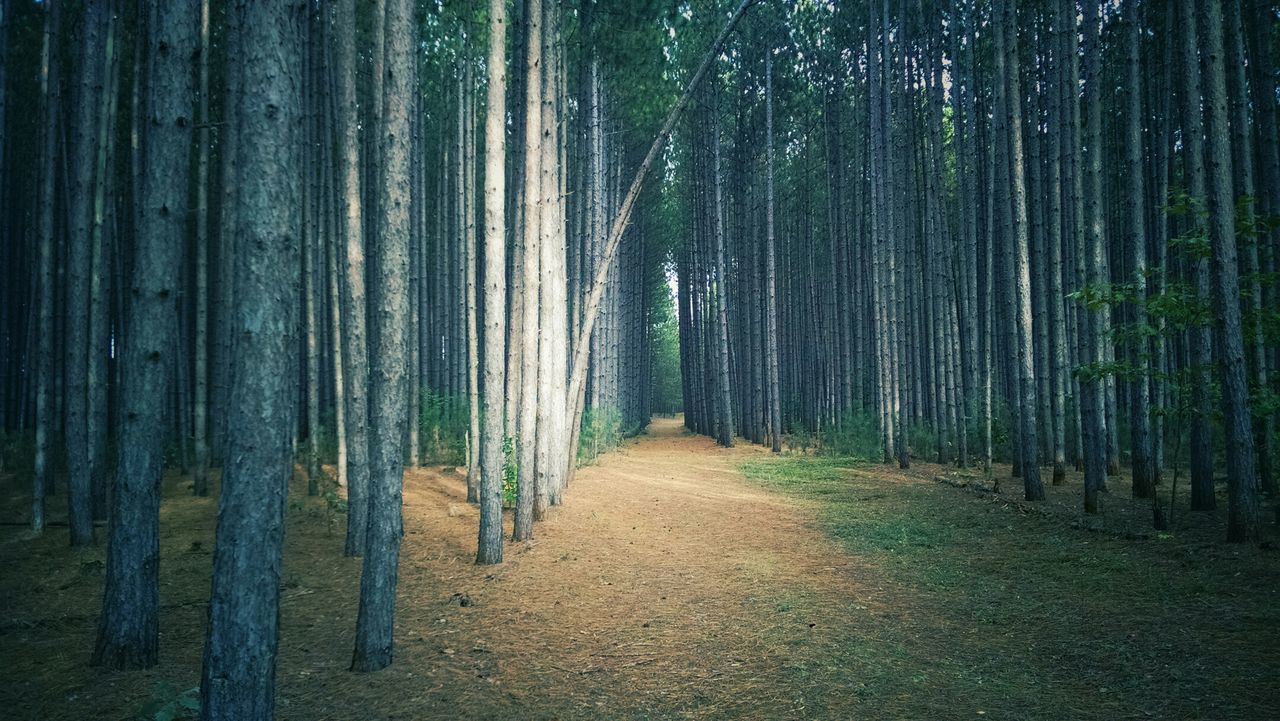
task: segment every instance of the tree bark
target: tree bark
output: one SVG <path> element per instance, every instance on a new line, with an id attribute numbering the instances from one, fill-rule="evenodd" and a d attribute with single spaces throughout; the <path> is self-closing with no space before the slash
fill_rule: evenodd
<path id="1" fill-rule="evenodd" d="M 1223 43 L 1223 0 L 1205 0 L 1201 5 L 1201 57 L 1203 69 L 1207 180 L 1210 243 L 1212 248 L 1213 298 L 1218 315 L 1217 332 L 1220 353 L 1219 374 L 1223 399 L 1223 422 L 1226 438 L 1228 485 L 1228 542 L 1245 542 L 1257 537 L 1261 524 L 1258 500 L 1258 486 L 1242 328 L 1234 199 L 1232 192 L 1231 153 Z"/>
<path id="2" fill-rule="evenodd" d="M 379 206 L 379 230 L 376 249 L 377 319 L 371 350 L 369 520 L 352 671 L 376 671 L 392 662 L 395 600 L 402 529 L 402 498 L 407 392 L 408 285 L 410 141 L 409 113 L 416 43 L 411 0 L 386 0 L 385 78 L 382 121 L 379 127 L 382 149 L 379 183 L 383 196 Z"/>
<path id="3" fill-rule="evenodd" d="M 505 465 L 505 358 L 504 315 L 506 311 L 505 135 L 506 97 L 506 0 L 489 0 L 488 91 L 485 125 L 484 260 L 484 379 L 483 434 L 481 441 L 480 521 L 478 539 L 477 563 L 501 563 L 503 553 L 502 500 Z"/>
<path id="4" fill-rule="evenodd" d="M 236 269 L 237 289 L 230 322 L 237 339 L 233 363 L 226 456 L 216 532 L 213 578 L 202 672 L 200 718 L 204 721 L 274 718 L 275 664 L 278 640 L 281 563 L 287 483 L 292 473 L 292 433 L 297 416 L 298 307 L 302 238 L 298 235 L 301 198 L 302 50 L 300 33 L 305 7 L 281 3 L 245 2 L 236 6 L 244 68 L 243 82 L 236 100 L 240 125 L 237 166 L 240 171 Z"/>

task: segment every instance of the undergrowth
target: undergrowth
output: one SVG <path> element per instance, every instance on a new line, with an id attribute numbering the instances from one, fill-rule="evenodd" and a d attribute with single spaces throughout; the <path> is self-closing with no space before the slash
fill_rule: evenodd
<path id="1" fill-rule="evenodd" d="M 842 545 L 880 586 L 876 592 L 891 609 L 875 630 L 837 641 L 841 656 L 825 672 L 832 687 L 855 686 L 860 694 L 895 703 L 910 695 L 906 708 L 932 717 L 1043 718 L 1275 718 L 1280 702 L 1273 674 L 1280 665 L 1280 604 L 1276 604 L 1277 560 L 1273 552 L 1184 541 L 1167 535 L 1146 541 L 1108 537 L 1073 528 L 1061 519 L 1021 513 L 1000 503 L 961 494 L 949 487 L 889 474 L 881 467 L 836 457 L 785 457 L 745 462 L 741 468 L 750 480 L 811 505 L 823 530 Z"/>

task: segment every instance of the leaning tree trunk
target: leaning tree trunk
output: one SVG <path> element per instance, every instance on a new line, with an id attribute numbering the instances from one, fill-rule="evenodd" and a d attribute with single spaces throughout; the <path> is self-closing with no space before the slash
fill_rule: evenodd
<path id="1" fill-rule="evenodd" d="M 147 87 L 146 117 L 151 119 L 146 134 L 136 243 L 122 359 L 123 369 L 117 464 L 112 505 L 103 607 L 92 663 L 113 668 L 149 668 L 157 663 L 159 594 L 159 506 L 164 457 L 165 403 L 177 327 L 175 298 L 180 277 L 180 251 L 186 233 L 192 133 L 193 58 L 197 50 L 198 0 L 176 0 L 153 6 L 146 36 L 150 55 Z"/>
<path id="2" fill-rule="evenodd" d="M 589 359 L 589 341 L 599 314 L 611 266 L 624 232 L 629 223 L 630 215 L 649 170 L 674 129 L 675 123 L 689 103 L 694 92 L 712 64 L 718 58 L 722 45 L 754 0 L 742 0 L 735 10 L 703 59 L 678 102 L 671 110 L 653 143 L 650 147 L 616 213 L 588 294 L 583 307 L 583 323 L 573 344 L 574 351 L 567 397 L 572 405 L 567 416 L 570 423 L 567 481 L 573 477 L 575 451 L 583 413 L 582 399 Z M 532 4 L 541 0 L 531 0 Z"/>

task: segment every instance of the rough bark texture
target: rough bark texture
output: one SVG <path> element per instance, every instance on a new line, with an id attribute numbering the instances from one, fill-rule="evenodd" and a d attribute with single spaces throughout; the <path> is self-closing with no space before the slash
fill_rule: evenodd
<path id="1" fill-rule="evenodd" d="M 147 126 L 134 266 L 122 358 L 123 367 L 117 465 L 112 506 L 103 607 L 92 663 L 113 668 L 148 668 L 158 661 L 159 509 L 165 432 L 164 411 L 177 323 L 175 300 L 179 281 L 180 251 L 187 227 L 188 187 L 192 133 L 194 57 L 197 52 L 198 0 L 177 0 L 152 6 L 148 26 Z"/>
<path id="2" fill-rule="evenodd" d="M 298 295 L 300 288 L 301 123 L 302 119 L 300 30 L 305 8 L 299 4 L 243 2 L 236 9 L 245 59 L 242 91 L 238 99 L 240 177 L 236 264 L 237 290 L 231 321 L 236 338 L 224 478 L 219 503 L 212 588 L 201 687 L 201 720 L 274 719 L 275 662 L 278 640 L 281 557 L 287 484 L 292 472 L 292 433 L 297 419 Z"/>
<path id="3" fill-rule="evenodd" d="M 1206 138 L 1206 160 L 1210 242 L 1212 247 L 1213 301 L 1218 314 L 1219 374 L 1223 399 L 1223 423 L 1226 435 L 1228 487 L 1228 541 L 1239 542 L 1251 540 L 1259 533 L 1258 481 L 1252 431 L 1247 372 L 1244 351 L 1234 201 L 1232 188 L 1231 155 L 1223 45 L 1223 0 L 1207 0 L 1201 4 L 1203 83 Z"/>
<path id="4" fill-rule="evenodd" d="M 506 36 L 507 29 L 506 0 L 489 0 L 488 93 L 485 125 L 484 260 L 484 377 L 483 434 L 481 440 L 480 522 L 478 537 L 477 563 L 497 563 L 503 559 L 502 496 L 505 466 L 504 443 L 505 370 L 506 252 L 505 192 Z"/>
<path id="5" fill-rule="evenodd" d="M 377 246 L 375 250 L 378 288 L 375 329 L 371 350 L 369 523 L 352 669 L 358 671 L 374 671 L 388 666 L 392 662 L 395 600 L 402 529 L 402 497 L 408 376 L 408 262 L 409 240 L 410 116 L 415 40 L 411 0 L 387 0 L 386 9 L 384 112 L 380 126 L 382 151 L 379 186 L 382 190 Z"/>
<path id="6" fill-rule="evenodd" d="M 366 336 L 365 253 L 358 110 L 356 88 L 358 58 L 355 46 L 355 0 L 340 0 L 337 4 L 334 59 L 337 79 L 337 133 L 339 152 L 338 172 L 342 197 L 341 228 L 345 251 L 341 272 L 343 291 L 343 324 L 342 349 L 347 459 L 346 473 L 348 506 L 345 554 L 349 556 L 363 555 L 366 537 L 370 472 L 368 419 L 369 349 Z"/>

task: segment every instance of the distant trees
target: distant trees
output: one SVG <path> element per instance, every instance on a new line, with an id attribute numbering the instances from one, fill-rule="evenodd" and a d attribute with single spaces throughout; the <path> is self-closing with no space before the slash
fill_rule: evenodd
<path id="1" fill-rule="evenodd" d="M 1029 501 L 1045 497 L 1039 469 L 1052 465 L 1054 485 L 1066 482 L 1069 457 L 1085 470 L 1084 509 L 1100 513 L 1109 478 L 1129 478 L 1135 497 L 1153 499 L 1155 524 L 1167 524 L 1166 468 L 1191 466 L 1193 509 L 1212 510 L 1216 413 L 1233 463 L 1227 474 L 1234 540 L 1251 537 L 1274 453 L 1274 313 L 1264 302 L 1274 294 L 1275 231 L 1261 209 L 1275 193 L 1255 180 L 1280 166 L 1274 146 L 1274 50 L 1267 39 L 1277 20 L 1264 3 L 1184 4 L 957 0 L 949 3 L 876 2 L 796 7 L 753 15 L 722 67 L 736 102 L 717 104 L 704 97 L 672 162 L 679 181 L 667 184 L 683 226 L 675 257 L 687 426 L 720 440 L 722 357 L 729 356 L 734 432 L 761 441 L 757 427 L 780 406 L 779 441 L 909 463 L 912 456 L 965 465 L 977 446 L 989 471 L 992 457 L 1010 461 Z M 1206 43 L 1207 14 L 1221 8 L 1222 48 Z M 776 62 L 759 48 L 777 25 L 786 26 Z M 1208 76 L 1217 62 L 1224 67 L 1221 109 Z M 725 270 L 720 273 L 715 221 L 724 215 Z M 714 149 L 721 137 L 729 174 L 717 175 Z M 727 308 L 727 354 L 720 348 L 719 308 Z M 1214 111 L 1221 135 L 1215 147 L 1209 120 Z M 771 380 L 776 331 L 778 390 Z"/>

